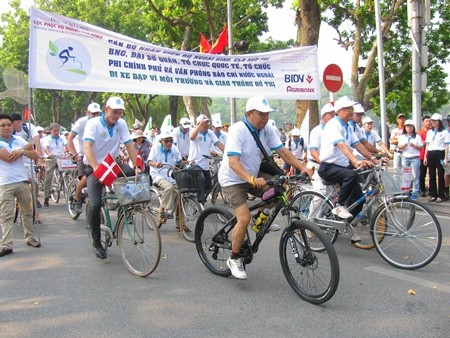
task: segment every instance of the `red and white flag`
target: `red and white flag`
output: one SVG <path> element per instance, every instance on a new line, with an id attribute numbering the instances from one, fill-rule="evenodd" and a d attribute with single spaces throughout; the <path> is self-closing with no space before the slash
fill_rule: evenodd
<path id="1" fill-rule="evenodd" d="M 118 165 L 109 152 L 108 154 L 99 166 L 93 173 L 96 178 L 98 178 L 101 183 L 110 187 L 112 184 L 118 176 L 118 174 L 122 171 Z"/>
<path id="2" fill-rule="evenodd" d="M 141 149 L 139 148 L 137 152 L 137 156 L 136 165 L 143 173 L 144 170 L 144 165 L 143 160 L 141 154 Z"/>

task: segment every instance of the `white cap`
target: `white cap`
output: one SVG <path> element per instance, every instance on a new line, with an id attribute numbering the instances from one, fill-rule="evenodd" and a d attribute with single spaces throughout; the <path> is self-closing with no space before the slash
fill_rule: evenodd
<path id="1" fill-rule="evenodd" d="M 413 125 L 414 127 L 414 123 L 412 119 L 409 119 L 405 121 L 404 125 Z"/>
<path id="2" fill-rule="evenodd" d="M 442 121 L 442 115 L 437 113 L 436 113 L 432 115 L 430 119 L 433 120 L 438 120 Z"/>
<path id="3" fill-rule="evenodd" d="M 200 114 L 196 119 L 197 124 L 205 121 L 209 121 L 209 118 L 204 114 Z"/>
<path id="4" fill-rule="evenodd" d="M 300 129 L 296 128 L 294 128 L 293 130 L 292 128 L 291 135 L 292 136 L 301 136 L 301 132 Z"/>
<path id="5" fill-rule="evenodd" d="M 249 98 L 249 99 L 246 104 L 246 112 L 253 110 L 256 110 L 260 112 L 266 113 L 274 111 L 274 109 L 270 108 L 268 101 L 265 97 L 261 96 L 256 96 Z"/>
<path id="6" fill-rule="evenodd" d="M 328 103 L 322 107 L 321 112 L 321 117 L 327 113 L 332 112 L 334 113 L 335 112 L 335 108 L 334 107 L 331 103 Z"/>
<path id="7" fill-rule="evenodd" d="M 45 129 L 41 126 L 37 126 L 36 129 L 37 132 L 43 131 Z"/>
<path id="8" fill-rule="evenodd" d="M 134 140 L 140 137 L 146 138 L 144 134 L 141 130 L 135 130 L 131 135 L 131 139 Z"/>
<path id="9" fill-rule="evenodd" d="M 158 136 L 159 141 L 160 140 L 169 138 L 173 138 L 172 132 L 173 131 L 169 129 L 171 128 L 164 128 Z"/>
<path id="10" fill-rule="evenodd" d="M 351 100 L 346 96 L 344 96 L 340 98 L 334 103 L 334 106 L 336 113 L 341 109 L 343 108 L 355 106 L 356 102 Z"/>
<path id="11" fill-rule="evenodd" d="M 213 127 L 216 128 L 223 127 L 223 126 L 220 120 L 217 120 L 213 122 Z"/>
<path id="12" fill-rule="evenodd" d="M 357 102 L 354 106 L 354 113 L 365 113 L 365 111 L 362 105 L 358 103 Z"/>
<path id="13" fill-rule="evenodd" d="M 362 119 L 362 123 L 364 126 L 364 124 L 373 122 L 373 121 L 370 117 L 366 117 Z"/>
<path id="14" fill-rule="evenodd" d="M 92 113 L 93 113 L 100 112 L 98 113 L 102 112 L 100 105 L 98 103 L 92 102 L 94 103 L 89 104 L 87 110 Z"/>
<path id="15" fill-rule="evenodd" d="M 186 117 L 184 117 L 180 119 L 180 125 L 187 127 L 188 126 L 191 124 L 190 120 Z"/>
<path id="16" fill-rule="evenodd" d="M 123 99 L 122 99 L 119 97 L 110 97 L 107 102 L 106 105 L 106 106 L 111 108 L 112 109 L 121 109 L 125 110 L 124 103 Z"/>

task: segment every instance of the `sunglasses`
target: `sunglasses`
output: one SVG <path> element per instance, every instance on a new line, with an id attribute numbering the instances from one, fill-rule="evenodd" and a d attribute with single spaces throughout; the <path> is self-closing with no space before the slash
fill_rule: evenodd
<path id="1" fill-rule="evenodd" d="M 172 139 L 164 139 L 163 142 L 166 143 L 172 143 L 175 141 Z"/>

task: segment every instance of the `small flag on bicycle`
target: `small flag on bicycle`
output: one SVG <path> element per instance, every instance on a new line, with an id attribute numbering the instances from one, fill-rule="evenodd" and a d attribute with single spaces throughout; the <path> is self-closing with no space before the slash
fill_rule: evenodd
<path id="1" fill-rule="evenodd" d="M 111 186 L 113 182 L 114 182 L 121 170 L 120 168 L 109 152 L 108 154 L 99 166 L 93 173 L 96 178 L 98 178 L 101 183 L 108 186 Z"/>
<path id="2" fill-rule="evenodd" d="M 136 166 L 143 172 L 144 171 L 144 167 L 143 160 L 141 154 L 141 149 L 139 148 L 137 152 Z"/>

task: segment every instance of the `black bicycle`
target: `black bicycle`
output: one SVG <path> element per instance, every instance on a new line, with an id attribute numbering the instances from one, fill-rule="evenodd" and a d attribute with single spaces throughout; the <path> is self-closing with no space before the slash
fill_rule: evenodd
<path id="1" fill-rule="evenodd" d="M 332 298 L 338 287 L 340 271 L 336 251 L 328 238 L 319 227 L 308 221 L 299 219 L 287 200 L 285 184 L 289 178 L 284 175 L 267 182 L 271 190 L 272 196 L 257 203 L 249 208 L 253 211 L 276 202 L 276 206 L 271 211 L 267 219 L 262 225 L 253 243 L 251 242 L 248 229 L 246 234 L 246 238 L 240 252 L 246 264 L 250 264 L 262 241 L 279 212 L 288 217 L 288 225 L 282 233 L 279 248 L 279 256 L 283 272 L 289 284 L 302 299 L 314 304 L 321 304 Z M 231 233 L 236 223 L 236 218 L 229 210 L 219 207 L 211 207 L 203 211 L 197 221 L 195 232 L 195 238 L 196 248 L 200 258 L 207 268 L 215 274 L 226 277 L 232 274 L 226 263 L 231 253 Z M 325 249 L 319 252 L 310 249 L 319 245 Z"/>

